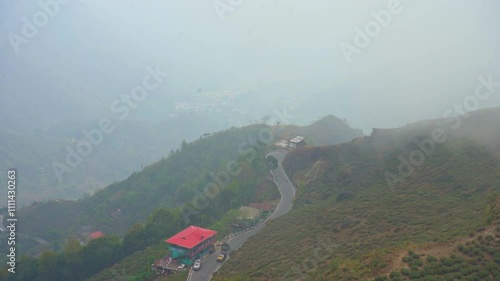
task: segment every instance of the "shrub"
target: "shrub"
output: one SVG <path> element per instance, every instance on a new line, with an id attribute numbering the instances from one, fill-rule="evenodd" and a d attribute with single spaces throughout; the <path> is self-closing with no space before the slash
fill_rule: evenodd
<path id="1" fill-rule="evenodd" d="M 429 263 L 436 262 L 439 260 L 435 257 L 433 256 L 429 256 L 428 255 L 427 260 Z"/>
<path id="2" fill-rule="evenodd" d="M 420 277 L 420 273 L 418 271 L 414 270 L 412 270 L 409 275 L 411 279 L 418 279 Z"/>
<path id="3" fill-rule="evenodd" d="M 410 274 L 410 270 L 405 268 L 401 269 L 401 274 L 407 276 L 411 275 Z"/>

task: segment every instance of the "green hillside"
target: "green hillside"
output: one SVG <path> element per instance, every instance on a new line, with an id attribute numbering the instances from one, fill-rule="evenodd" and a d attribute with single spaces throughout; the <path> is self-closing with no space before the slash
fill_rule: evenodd
<path id="1" fill-rule="evenodd" d="M 216 280 L 281 280 L 368 280 L 390 273 L 392 264 L 400 258 L 397 254 L 428 245 L 439 245 L 451 243 L 478 231 L 483 231 L 488 223 L 499 224 L 493 219 L 494 213 L 486 211 L 494 193 L 500 191 L 500 109 L 477 111 L 469 117 L 424 121 L 393 130 L 375 130 L 371 136 L 356 139 L 340 145 L 299 149 L 289 154 L 283 165 L 299 187 L 293 210 L 283 218 L 269 222 L 262 233 L 251 238 L 238 252 L 234 253 L 218 274 Z M 465 274 L 462 280 L 497 280 L 493 279 L 477 279 Z M 411 168 L 404 163 L 413 163 Z M 500 266 L 496 260 L 496 269 Z"/>
<path id="2" fill-rule="evenodd" d="M 133 174 L 125 181 L 113 184 L 91 196 L 76 201 L 56 200 L 33 204 L 27 208 L 19 209 L 19 220 L 17 248 L 19 255 L 25 254 L 36 255 L 46 250 L 39 260 L 29 259 L 19 264 L 35 264 L 50 271 L 50 263 L 44 265 L 45 258 L 54 261 L 58 268 L 63 267 L 74 268 L 66 272 L 52 270 L 53 274 L 43 278 L 63 278 L 60 276 L 73 276 L 74 280 L 89 277 L 103 269 L 128 257 L 134 259 L 130 255 L 137 252 L 141 255 L 146 247 L 154 245 L 190 224 L 213 227 L 224 233 L 225 214 L 230 210 L 249 203 L 279 199 L 279 193 L 270 179 L 265 157 L 266 151 L 271 143 L 285 136 L 306 130 L 314 138 L 325 138 L 325 134 L 334 134 L 340 138 L 347 138 L 351 135 L 361 135 L 359 130 L 346 130 L 345 124 L 336 132 L 339 123 L 327 121 L 304 128 L 287 126 L 271 127 L 263 125 L 255 125 L 242 128 L 234 128 L 214 134 L 208 134 L 191 143 L 183 142 L 179 150 L 171 152 L 168 157 Z M 100 251 L 93 241 L 73 254 L 84 262 L 75 264 L 63 253 L 68 246 L 68 238 L 74 238 L 85 241 L 91 231 L 103 231 L 108 239 L 99 247 L 104 247 L 110 254 L 110 258 L 97 265 L 89 257 Z M 213 182 L 222 187 L 218 190 L 208 189 Z M 77 269 L 83 269 L 84 274 L 74 275 Z M 328 120 L 339 120 L 330 116 Z"/>
<path id="3" fill-rule="evenodd" d="M 184 142 L 181 149 L 171 153 L 169 157 L 144 168 L 141 172 L 133 173 L 127 180 L 113 184 L 91 196 L 75 201 L 51 201 L 35 204 L 19 211 L 19 231 L 51 241 L 77 234 L 82 227 L 90 231 L 99 230 L 105 233 L 112 233 L 123 236 L 132 225 L 143 221 L 157 208 L 178 208 L 182 204 L 191 203 L 195 195 L 193 189 L 203 191 L 203 187 L 215 179 L 209 174 L 223 172 L 228 161 L 235 161 L 243 171 L 236 177 L 231 178 L 230 184 L 214 200 L 224 202 L 218 212 L 222 214 L 225 210 L 256 199 L 255 186 L 263 184 L 262 178 L 266 179 L 267 171 L 263 154 L 266 146 L 257 142 L 257 133 L 267 127 L 257 125 L 239 129 L 234 128 L 188 144 Z M 251 157 L 263 160 L 241 161 Z M 248 138 L 253 138 L 254 143 L 248 143 Z M 248 177 L 253 174 L 259 176 Z"/>
<path id="4" fill-rule="evenodd" d="M 167 156 L 169 151 L 178 147 L 183 139 L 194 140 L 204 133 L 229 127 L 230 121 L 226 124 L 216 121 L 225 118 L 212 116 L 185 116 L 155 122 L 148 120 L 128 120 L 122 123 L 117 120 L 112 121 L 115 128 L 112 133 L 103 135 L 102 142 L 94 142 L 90 155 L 80 154 L 81 159 L 75 167 L 67 163 L 66 156 L 71 155 L 69 151 L 77 152 L 77 144 L 81 141 L 87 141 L 91 138 L 82 132 L 95 130 L 100 127 L 97 121 L 68 122 L 51 126 L 50 128 L 33 130 L 28 132 L 17 130 L 11 130 L 0 127 L 0 157 L 2 161 L 0 165 L 0 180 L 4 180 L 6 170 L 13 167 L 22 172 L 23 184 L 23 193 L 20 197 L 19 206 L 27 206 L 34 202 L 40 202 L 52 199 L 68 199 L 75 200 L 103 188 L 109 184 L 126 178 L 134 171 L 138 171 L 145 166 Z M 4 206 L 6 202 L 0 202 L 0 207 Z"/>
<path id="5" fill-rule="evenodd" d="M 265 159 L 266 146 L 273 141 L 273 132 L 268 126 L 256 125 L 240 129 L 235 128 L 189 143 L 183 142 L 179 151 L 174 152 L 167 158 L 146 168 L 141 172 L 132 174 L 127 180 L 110 186 L 90 197 L 76 201 L 53 201 L 37 204 L 19 211 L 19 234 L 24 233 L 47 240 L 52 250 L 46 251 L 48 247 L 27 249 L 29 239 L 19 235 L 17 246 L 19 254 L 45 250 L 38 258 L 25 257 L 18 262 L 18 275 L 9 275 L 6 280 L 59 280 L 84 280 L 122 260 L 127 264 L 127 257 L 150 246 L 155 245 L 191 224 L 207 227 L 220 220 L 227 211 L 253 201 L 272 200 L 279 197 L 279 193 L 268 178 L 269 173 Z M 82 247 L 78 241 L 86 238 L 90 232 L 98 230 L 105 232 L 105 238 L 93 239 Z M 163 256 L 154 254 L 156 259 Z"/>

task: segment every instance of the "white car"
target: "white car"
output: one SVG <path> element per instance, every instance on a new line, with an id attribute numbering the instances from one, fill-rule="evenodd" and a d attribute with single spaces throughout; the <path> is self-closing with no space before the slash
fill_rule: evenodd
<path id="1" fill-rule="evenodd" d="M 201 267 L 201 261 L 202 260 L 199 259 L 195 260 L 193 266 L 193 270 L 198 271 Z"/>

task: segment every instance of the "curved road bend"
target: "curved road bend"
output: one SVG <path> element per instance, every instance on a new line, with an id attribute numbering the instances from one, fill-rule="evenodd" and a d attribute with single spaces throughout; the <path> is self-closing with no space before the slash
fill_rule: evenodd
<path id="1" fill-rule="evenodd" d="M 238 236 L 234 237 L 228 241 L 231 247 L 231 251 L 237 250 L 245 243 L 247 239 L 261 231 L 265 226 L 267 220 L 277 218 L 287 213 L 291 210 L 295 193 L 295 188 L 284 171 L 281 162 L 289 151 L 283 150 L 274 150 L 267 154 L 272 155 L 278 159 L 278 168 L 273 173 L 274 182 L 276 183 L 281 195 L 281 199 L 276 209 L 270 217 L 263 223 L 256 228 Z M 207 281 L 211 279 L 213 274 L 224 264 L 217 262 L 217 256 L 219 252 L 216 252 L 203 261 L 201 269 L 198 271 L 191 271 L 187 281 Z"/>

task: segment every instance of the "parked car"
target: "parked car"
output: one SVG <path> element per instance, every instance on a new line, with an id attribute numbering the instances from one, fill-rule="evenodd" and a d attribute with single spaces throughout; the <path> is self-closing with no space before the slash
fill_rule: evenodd
<path id="1" fill-rule="evenodd" d="M 200 270 L 201 266 L 201 261 L 202 260 L 198 259 L 196 261 L 195 259 L 193 266 L 193 270 L 197 271 Z"/>
<path id="2" fill-rule="evenodd" d="M 222 243 L 221 246 L 221 250 L 224 251 L 229 251 L 230 249 L 230 245 L 227 243 Z"/>
<path id="3" fill-rule="evenodd" d="M 220 253 L 217 258 L 217 262 L 223 262 L 226 258 L 226 253 Z"/>

